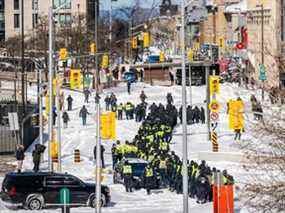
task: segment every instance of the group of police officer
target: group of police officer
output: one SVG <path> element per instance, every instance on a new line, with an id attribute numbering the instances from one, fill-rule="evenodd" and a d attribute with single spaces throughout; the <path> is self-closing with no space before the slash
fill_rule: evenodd
<path id="1" fill-rule="evenodd" d="M 144 185 L 148 195 L 157 185 L 157 180 L 159 180 L 159 184 L 161 188 L 167 188 L 178 193 L 182 193 L 182 161 L 174 151 L 170 151 L 170 143 L 172 139 L 172 132 L 177 123 L 177 110 L 173 104 L 173 100 L 171 94 L 167 94 L 167 105 L 165 108 L 161 103 L 157 106 L 154 102 L 149 108 L 150 112 L 149 113 L 139 129 L 137 134 L 131 143 L 127 141 L 123 146 L 118 140 L 112 149 L 113 165 L 114 165 L 123 158 L 136 157 L 143 159 L 149 162 L 149 163 L 145 169 L 143 177 Z M 197 202 L 202 203 L 209 201 L 212 199 L 211 187 L 213 175 L 216 170 L 215 168 L 211 169 L 203 160 L 200 165 L 196 162 L 192 161 L 188 163 L 189 187 L 189 197 L 197 197 Z M 123 168 L 124 182 L 127 192 L 132 192 L 132 166 L 126 162 Z M 224 170 L 224 184 L 233 184 L 233 177 L 229 175 Z"/>

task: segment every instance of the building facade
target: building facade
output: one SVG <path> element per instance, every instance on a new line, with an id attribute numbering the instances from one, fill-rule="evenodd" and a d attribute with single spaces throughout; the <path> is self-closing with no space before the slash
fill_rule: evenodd
<path id="1" fill-rule="evenodd" d="M 262 58 L 264 58 L 264 65 L 266 69 L 266 75 L 267 79 L 264 81 L 264 85 L 267 89 L 274 88 L 285 88 L 285 80 L 284 57 L 285 53 L 284 48 L 284 38 L 285 34 L 284 29 L 284 0 L 268 0 L 264 1 L 263 10 L 262 13 L 261 1 L 257 0 L 248 0 L 247 24 L 248 34 L 248 50 L 247 48 L 250 68 L 249 66 L 248 72 L 249 76 L 256 81 L 259 86 L 262 83 L 259 79 L 259 67 L 262 62 Z M 264 24 L 263 31 L 262 28 L 262 19 Z M 262 48 L 262 43 L 264 44 L 264 48 Z"/>
<path id="2" fill-rule="evenodd" d="M 63 23 L 67 23 L 72 22 L 72 18 L 78 14 L 82 14 L 87 15 L 88 13 L 87 6 L 92 0 L 31 0 L 24 0 L 24 31 L 26 35 L 30 34 L 37 25 L 40 17 L 48 16 L 49 7 L 51 6 L 53 1 L 54 7 L 58 7 L 66 2 L 66 6 L 56 12 L 55 16 L 56 22 Z M 22 14 L 21 7 L 21 0 L 3 0 L 5 6 L 3 12 L 4 10 L 5 30 L 5 40 L 14 36 L 20 35 L 21 31 L 21 18 Z M 0 35 L 1 33 L 1 3 L 0 5 Z"/>

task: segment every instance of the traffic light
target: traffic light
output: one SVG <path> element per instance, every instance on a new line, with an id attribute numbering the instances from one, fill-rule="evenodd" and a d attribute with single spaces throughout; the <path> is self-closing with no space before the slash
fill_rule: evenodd
<path id="1" fill-rule="evenodd" d="M 219 80 L 220 82 L 219 76 L 210 76 L 210 93 L 212 96 L 215 92 L 217 95 L 220 91 L 220 84 Z"/>
<path id="2" fill-rule="evenodd" d="M 96 44 L 94 42 L 90 44 L 90 53 L 94 55 L 95 54 L 97 50 L 96 49 Z"/>
<path id="3" fill-rule="evenodd" d="M 164 52 L 160 52 L 159 61 L 161 62 L 165 62 L 165 56 Z"/>
<path id="4" fill-rule="evenodd" d="M 133 37 L 132 40 L 132 49 L 137 49 L 138 45 L 138 41 L 137 37 Z"/>
<path id="5" fill-rule="evenodd" d="M 148 32 L 144 32 L 143 35 L 143 46 L 144 48 L 148 48 L 150 45 L 150 33 Z"/>
<path id="6" fill-rule="evenodd" d="M 225 47 L 225 41 L 223 37 L 220 37 L 219 40 L 219 48 L 224 49 Z"/>
<path id="7" fill-rule="evenodd" d="M 109 63 L 109 59 L 108 55 L 104 54 L 106 55 L 103 55 L 102 62 L 102 68 L 106 69 L 107 67 L 108 69 Z"/>
<path id="8" fill-rule="evenodd" d="M 39 114 L 33 114 L 31 117 L 31 122 L 32 126 L 38 126 L 39 124 Z"/>
<path id="9" fill-rule="evenodd" d="M 189 49 L 188 54 L 188 60 L 191 62 L 195 61 L 194 60 L 194 53 L 192 49 Z"/>
<path id="10" fill-rule="evenodd" d="M 67 50 L 66 48 L 61 48 L 59 52 L 59 59 L 63 61 L 65 61 L 67 58 L 67 53 L 68 55 Z"/>

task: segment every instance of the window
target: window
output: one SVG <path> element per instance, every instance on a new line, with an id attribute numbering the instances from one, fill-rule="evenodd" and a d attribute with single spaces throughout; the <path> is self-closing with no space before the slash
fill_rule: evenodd
<path id="1" fill-rule="evenodd" d="M 4 10 L 4 3 L 5 1 L 4 0 L 0 0 L 0 10 Z"/>
<path id="2" fill-rule="evenodd" d="M 20 26 L 20 15 L 18 14 L 14 14 L 14 28 L 19 28 Z"/>
<path id="3" fill-rule="evenodd" d="M 280 85 L 283 90 L 285 87 L 285 73 L 280 73 Z"/>
<path id="4" fill-rule="evenodd" d="M 38 22 L 38 14 L 33 14 L 32 16 L 32 20 L 33 28 L 35 28 L 37 26 Z"/>
<path id="5" fill-rule="evenodd" d="M 54 0 L 54 7 L 57 8 L 64 4 L 66 4 L 64 8 L 63 6 L 63 9 L 71 9 L 71 0 Z"/>
<path id="6" fill-rule="evenodd" d="M 64 186 L 64 179 L 66 178 L 62 177 L 58 177 L 54 176 L 56 177 L 46 177 L 45 185 L 48 187 L 53 187 Z"/>
<path id="7" fill-rule="evenodd" d="M 72 177 L 65 177 L 64 183 L 65 187 L 77 187 L 81 186 L 81 183 L 76 179 Z"/>
<path id="8" fill-rule="evenodd" d="M 14 10 L 19 10 L 20 7 L 19 0 L 14 0 Z"/>
<path id="9" fill-rule="evenodd" d="M 284 41 L 285 41 L 285 0 L 281 0 L 281 40 Z"/>
<path id="10" fill-rule="evenodd" d="M 38 10 L 38 0 L 33 0 L 32 3 L 32 9 L 34 10 Z"/>

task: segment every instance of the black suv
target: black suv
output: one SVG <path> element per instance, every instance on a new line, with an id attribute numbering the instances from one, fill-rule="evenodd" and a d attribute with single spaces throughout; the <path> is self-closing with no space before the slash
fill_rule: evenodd
<path id="1" fill-rule="evenodd" d="M 86 183 L 74 176 L 66 173 L 61 173 L 41 172 L 35 173 L 31 172 L 15 173 L 7 173 L 2 184 L 2 191 L 0 195 L 1 199 L 6 205 L 8 207 L 23 207 L 32 210 L 38 210 L 48 206 L 58 206 L 60 204 L 60 191 L 64 188 L 68 188 L 70 192 L 70 196 L 69 198 L 71 206 L 86 206 L 95 207 L 96 203 L 95 192 L 95 184 Z M 106 206 L 110 201 L 110 189 L 106 186 L 102 185 L 101 190 L 101 205 Z"/>

